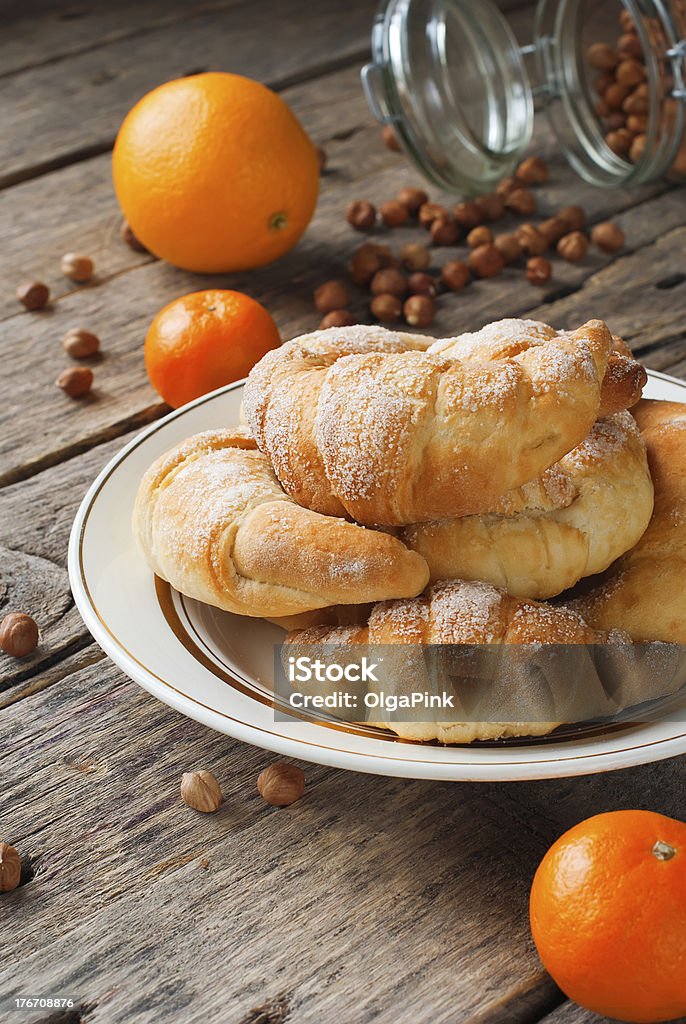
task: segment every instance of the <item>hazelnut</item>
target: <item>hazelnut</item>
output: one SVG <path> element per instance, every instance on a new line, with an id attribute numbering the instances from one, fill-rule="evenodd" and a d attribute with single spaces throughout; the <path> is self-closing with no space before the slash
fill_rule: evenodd
<path id="1" fill-rule="evenodd" d="M 588 48 L 587 55 L 588 63 L 594 68 L 601 71 L 609 71 L 615 68 L 619 61 L 619 57 L 616 51 L 610 45 L 599 42 L 593 44 Z"/>
<path id="2" fill-rule="evenodd" d="M 270 805 L 281 807 L 290 805 L 299 799 L 304 794 L 305 782 L 304 774 L 301 768 L 294 765 L 283 763 L 276 763 L 263 770 L 258 777 L 257 788 L 262 798 Z"/>
<path id="3" fill-rule="evenodd" d="M 512 191 L 520 187 L 523 183 L 516 175 L 513 175 L 502 178 L 496 189 L 497 194 L 505 198 Z"/>
<path id="4" fill-rule="evenodd" d="M 459 229 L 457 224 L 454 220 L 446 218 L 437 218 L 432 223 L 430 227 L 431 240 L 434 245 L 441 246 L 453 245 L 458 241 L 459 235 Z"/>
<path id="5" fill-rule="evenodd" d="M 522 246 L 514 233 L 508 233 L 497 237 L 494 242 L 496 247 L 502 255 L 506 265 L 513 263 L 520 259 L 523 254 Z"/>
<path id="6" fill-rule="evenodd" d="M 528 281 L 532 284 L 538 286 L 542 286 L 550 279 L 552 272 L 552 264 L 546 259 L 539 256 L 528 259 L 526 266 L 526 276 Z"/>
<path id="7" fill-rule="evenodd" d="M 649 113 L 650 101 L 645 83 L 643 83 L 627 96 L 622 105 L 622 109 L 626 115 L 633 114 L 646 115 Z"/>
<path id="8" fill-rule="evenodd" d="M 548 181 L 549 177 L 549 170 L 545 161 L 540 156 L 531 156 L 523 161 L 516 170 L 517 177 L 525 184 L 542 184 Z"/>
<path id="9" fill-rule="evenodd" d="M 84 329 L 78 328 L 73 328 L 66 332 L 62 339 L 64 348 L 67 354 L 73 358 L 78 359 L 86 358 L 95 354 L 100 348 L 100 341 L 97 335 Z"/>
<path id="10" fill-rule="evenodd" d="M 318 163 L 320 174 L 324 172 L 326 168 L 328 160 L 328 156 L 326 150 L 321 146 L 317 145 L 315 148 Z"/>
<path id="11" fill-rule="evenodd" d="M 613 253 L 622 248 L 625 242 L 625 237 L 624 233 L 619 226 L 612 222 L 604 222 L 594 226 L 591 232 L 591 241 L 603 251 L 607 253 Z"/>
<path id="12" fill-rule="evenodd" d="M 0 843 L 0 892 L 8 892 L 14 890 L 19 886 L 21 875 L 21 863 L 19 855 L 14 847 L 6 843 Z"/>
<path id="13" fill-rule="evenodd" d="M 67 253 L 62 257 L 61 264 L 61 272 L 68 278 L 77 283 L 85 283 L 91 280 L 94 270 L 94 262 L 90 257 L 74 253 Z"/>
<path id="14" fill-rule="evenodd" d="M 616 154 L 622 156 L 627 154 L 630 150 L 633 139 L 632 133 L 625 128 L 620 128 L 609 132 L 605 137 L 605 141 L 609 148 Z"/>
<path id="15" fill-rule="evenodd" d="M 480 225 L 471 230 L 467 236 L 466 242 L 472 250 L 484 245 L 490 245 L 493 241 L 493 234 L 490 228 L 484 225 Z"/>
<path id="16" fill-rule="evenodd" d="M 631 91 L 629 86 L 615 82 L 606 90 L 603 98 L 608 107 L 612 110 L 617 110 L 621 109 L 624 102 Z"/>
<path id="17" fill-rule="evenodd" d="M 345 286 L 342 282 L 335 280 L 331 280 L 320 285 L 314 292 L 314 304 L 318 312 L 325 314 L 336 310 L 345 308 L 349 302 L 349 297 L 348 292 Z"/>
<path id="18" fill-rule="evenodd" d="M 475 201 L 475 203 L 483 218 L 488 221 L 494 221 L 502 217 L 504 210 L 504 198 L 496 193 L 490 193 L 478 197 Z"/>
<path id="19" fill-rule="evenodd" d="M 528 223 L 520 226 L 517 230 L 516 236 L 524 252 L 527 256 L 540 256 L 548 247 L 548 242 L 545 236 L 535 225 Z"/>
<path id="20" fill-rule="evenodd" d="M 483 222 L 483 214 L 475 202 L 469 201 L 456 204 L 453 208 L 452 213 L 454 218 L 458 225 L 465 230 L 470 230 Z"/>
<path id="21" fill-rule="evenodd" d="M 16 296 L 19 302 L 23 304 L 27 310 L 32 311 L 43 309 L 47 304 L 49 300 L 50 294 L 48 287 L 43 283 L 38 281 L 26 282 L 18 286 L 16 290 Z"/>
<path id="22" fill-rule="evenodd" d="M 557 216 L 567 224 L 568 231 L 582 230 L 585 227 L 587 218 L 585 212 L 580 206 L 570 205 L 560 209 Z"/>
<path id="23" fill-rule="evenodd" d="M 448 289 L 452 291 L 459 291 L 467 285 L 470 279 L 470 270 L 465 262 L 454 260 L 445 264 L 441 272 L 441 280 Z"/>
<path id="24" fill-rule="evenodd" d="M 628 10 L 622 9 L 619 15 L 619 20 L 623 30 L 626 33 L 636 32 L 634 20 Z"/>
<path id="25" fill-rule="evenodd" d="M 621 61 L 616 70 L 616 79 L 619 84 L 630 86 L 635 86 L 646 80 L 646 72 L 645 65 L 634 59 L 629 58 Z"/>
<path id="26" fill-rule="evenodd" d="M 611 112 L 609 107 L 604 99 L 600 99 L 594 104 L 593 108 L 596 114 L 600 118 L 605 118 L 609 116 Z"/>
<path id="27" fill-rule="evenodd" d="M 351 276 L 355 284 L 363 287 L 367 285 L 376 272 L 392 263 L 392 256 L 389 248 L 372 243 L 366 243 L 359 248 L 353 256 L 351 264 Z"/>
<path id="28" fill-rule="evenodd" d="M 401 189 L 397 196 L 397 201 L 401 203 L 408 209 L 411 214 L 417 214 L 421 206 L 427 203 L 429 198 L 426 192 L 418 188 L 406 187 Z"/>
<path id="29" fill-rule="evenodd" d="M 528 188 L 519 188 L 514 190 L 506 197 L 505 203 L 506 208 L 520 215 L 530 215 L 534 213 L 537 207 L 537 203 L 534 195 Z"/>
<path id="30" fill-rule="evenodd" d="M 635 135 L 644 134 L 647 132 L 648 124 L 648 119 L 646 115 L 634 114 L 629 114 L 626 119 L 626 128 Z"/>
<path id="31" fill-rule="evenodd" d="M 436 311 L 434 300 L 429 296 L 416 294 L 409 297 L 406 301 L 403 307 L 403 314 L 408 325 L 421 328 L 425 327 L 432 323 L 435 317 Z"/>
<path id="32" fill-rule="evenodd" d="M 219 783 L 213 773 L 205 770 L 182 773 L 180 791 L 182 800 L 191 808 L 204 813 L 212 813 L 218 810 L 222 802 L 222 795 Z"/>
<path id="33" fill-rule="evenodd" d="M 401 152 L 401 146 L 394 128 L 390 125 L 385 125 L 382 130 L 381 134 L 384 145 L 389 149 L 396 152 Z"/>
<path id="34" fill-rule="evenodd" d="M 544 236 L 548 242 L 549 246 L 557 243 L 563 236 L 569 232 L 569 226 L 566 220 L 562 217 L 558 215 L 547 219 L 537 225 L 538 229 Z"/>
<path id="35" fill-rule="evenodd" d="M 626 121 L 626 115 L 621 111 L 610 111 L 605 120 L 605 126 L 609 133 L 625 127 Z"/>
<path id="36" fill-rule="evenodd" d="M 409 218 L 409 210 L 405 205 L 396 200 L 391 200 L 382 204 L 378 210 L 384 223 L 389 227 L 399 227 L 406 223 Z"/>
<path id="37" fill-rule="evenodd" d="M 647 140 L 647 136 L 644 132 L 640 134 L 636 135 L 632 144 L 629 155 L 631 161 L 636 162 L 641 159 L 644 153 Z"/>
<path id="38" fill-rule="evenodd" d="M 475 275 L 480 278 L 486 278 L 494 276 L 501 272 L 504 267 L 504 260 L 502 255 L 498 249 L 492 244 L 486 244 L 478 247 L 471 252 L 468 258 L 468 266 Z"/>
<path id="39" fill-rule="evenodd" d="M 370 291 L 375 295 L 393 295 L 399 298 L 404 297 L 408 291 L 408 280 L 406 276 L 398 270 L 394 268 L 386 268 L 378 271 L 374 276 L 370 284 Z"/>
<path id="40" fill-rule="evenodd" d="M 390 294 L 382 294 L 374 297 L 371 303 L 370 308 L 372 314 L 380 323 L 391 323 L 399 320 L 402 313 L 402 303 L 398 297 Z"/>
<path id="41" fill-rule="evenodd" d="M 120 229 L 120 234 L 123 241 L 134 251 L 142 253 L 146 253 L 149 251 L 137 237 L 126 220 L 123 220 Z"/>
<path id="42" fill-rule="evenodd" d="M 603 72 L 594 79 L 593 86 L 594 90 L 598 96 L 602 98 L 606 90 L 615 80 L 614 75 L 609 72 Z"/>
<path id="43" fill-rule="evenodd" d="M 449 213 L 446 207 L 436 203 L 427 202 L 420 207 L 418 215 L 420 224 L 428 230 L 435 219 L 449 219 Z"/>
<path id="44" fill-rule="evenodd" d="M 33 652 L 37 646 L 39 639 L 39 631 L 35 620 L 25 613 L 11 612 L 5 616 L 0 624 L 0 648 L 7 654 L 16 658 L 22 658 Z"/>
<path id="45" fill-rule="evenodd" d="M 334 310 L 326 314 L 322 319 L 319 325 L 319 329 L 325 329 L 333 327 L 343 327 L 350 326 L 356 323 L 355 317 L 347 310 L 342 309 L 340 310 Z"/>
<path id="46" fill-rule="evenodd" d="M 362 200 L 356 200 L 349 204 L 346 213 L 346 218 L 349 224 L 358 231 L 368 231 L 372 229 L 376 222 L 376 208 L 370 202 Z"/>
<path id="47" fill-rule="evenodd" d="M 620 36 L 617 46 L 619 54 L 622 58 L 643 58 L 643 48 L 639 37 L 633 32 L 628 32 Z"/>
<path id="48" fill-rule="evenodd" d="M 557 244 L 557 251 L 560 256 L 567 261 L 573 263 L 579 262 L 586 256 L 588 249 L 588 240 L 585 234 L 580 231 L 574 231 L 562 237 Z"/>
<path id="49" fill-rule="evenodd" d="M 431 276 L 423 272 L 415 272 L 409 278 L 409 290 L 411 294 L 420 295 L 425 295 L 431 297 L 435 297 L 438 291 L 436 280 Z"/>
<path id="50" fill-rule="evenodd" d="M 431 259 L 431 255 L 427 247 L 419 243 L 408 243 L 400 249 L 400 260 L 403 266 L 412 271 L 419 271 L 424 270 L 430 265 Z"/>
<path id="51" fill-rule="evenodd" d="M 74 398 L 82 397 L 89 393 L 92 387 L 94 377 L 91 369 L 86 367 L 75 367 L 63 371 L 56 380 L 55 384 L 63 390 L 69 397 Z"/>

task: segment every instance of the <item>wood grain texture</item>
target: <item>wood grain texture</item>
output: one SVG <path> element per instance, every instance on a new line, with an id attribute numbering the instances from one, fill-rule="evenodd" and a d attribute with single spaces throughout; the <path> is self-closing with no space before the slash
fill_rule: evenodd
<path id="1" fill-rule="evenodd" d="M 524 1022 L 542 1015 L 561 998 L 539 967 L 528 933 L 527 900 L 531 876 L 546 847 L 569 825 L 593 812 L 640 803 L 677 814 L 686 795 L 683 759 L 596 777 L 506 786 L 433 784 L 350 774 L 306 765 L 307 791 L 303 800 L 284 812 L 266 807 L 255 791 L 255 777 L 272 756 L 204 729 L 151 699 L 105 662 L 68 675 L 59 685 L 5 710 L 0 727 L 5 758 L 3 833 L 35 867 L 35 879 L 3 899 L 2 913 L 12 913 L 14 961 L 0 968 L 0 989 L 6 997 L 28 991 L 67 992 L 93 1007 L 89 1022 L 169 1020 L 242 1022 L 253 1008 L 284 998 L 292 1022 L 351 1021 Z M 180 804 L 177 782 L 182 771 L 196 767 L 212 769 L 221 781 L 226 801 L 217 815 L 201 816 Z"/>
<path id="2" fill-rule="evenodd" d="M 604 1021 L 609 1021 L 609 1018 L 601 1017 L 571 1002 L 567 1001 L 542 1020 L 540 1024 L 600 1024 Z M 681 1018 L 672 1022 L 672 1024 L 686 1024 L 686 1018 Z"/>

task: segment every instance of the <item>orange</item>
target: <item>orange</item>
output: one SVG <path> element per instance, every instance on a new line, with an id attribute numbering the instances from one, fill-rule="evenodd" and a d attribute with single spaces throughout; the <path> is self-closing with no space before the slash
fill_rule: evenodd
<path id="1" fill-rule="evenodd" d="M 258 302 L 239 292 L 227 290 L 209 290 L 189 294 L 172 301 L 157 314 L 148 331 L 145 342 L 145 361 L 149 378 L 153 386 L 167 403 L 175 408 L 215 389 L 241 379 L 266 352 L 280 344 L 279 332 L 271 316 Z"/>
<path id="2" fill-rule="evenodd" d="M 249 269 L 268 264 L 292 248 L 307 226 L 315 209 L 319 185 L 319 169 L 316 149 L 292 111 L 280 97 L 260 83 L 238 75 L 210 72 L 167 82 L 144 96 L 126 117 L 117 136 L 113 156 L 113 180 L 119 204 L 136 237 L 155 255 L 179 267 L 197 272 L 225 272 Z"/>
<path id="3" fill-rule="evenodd" d="M 626 810 L 596 815 L 570 829 L 551 847 L 538 868 L 531 889 L 530 910 L 532 934 L 544 966 L 568 997 L 597 1014 L 625 1021 L 652 1022 L 669 1020 L 686 1015 L 686 823 L 649 811 Z"/>

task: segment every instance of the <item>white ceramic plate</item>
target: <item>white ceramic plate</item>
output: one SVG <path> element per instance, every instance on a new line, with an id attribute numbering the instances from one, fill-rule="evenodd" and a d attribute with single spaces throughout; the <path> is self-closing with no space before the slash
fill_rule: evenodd
<path id="1" fill-rule="evenodd" d="M 294 757 L 360 771 L 417 778 L 449 780 L 511 780 L 574 775 L 615 769 L 678 755 L 686 751 L 686 699 L 672 704 L 663 716 L 640 724 L 587 727 L 536 741 L 511 740 L 498 744 L 447 747 L 402 741 L 383 731 L 328 721 L 275 720 L 271 689 L 273 674 L 273 645 L 283 639 L 283 631 L 265 621 L 235 616 L 184 598 L 153 576 L 137 548 L 130 525 L 135 493 L 144 471 L 156 457 L 195 432 L 238 424 L 242 389 L 240 383 L 212 393 L 156 422 L 130 442 L 102 471 L 81 503 L 70 538 L 69 572 L 76 603 L 93 637 L 122 670 L 160 700 L 199 722 L 244 741 Z M 659 373 L 650 373 L 646 397 L 686 402 L 686 384 Z"/>

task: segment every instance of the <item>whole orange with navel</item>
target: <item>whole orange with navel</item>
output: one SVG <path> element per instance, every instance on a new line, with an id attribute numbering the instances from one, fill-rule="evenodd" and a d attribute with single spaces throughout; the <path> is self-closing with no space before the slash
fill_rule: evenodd
<path id="1" fill-rule="evenodd" d="M 136 238 L 155 255 L 183 269 L 201 272 L 230 272 L 255 268 L 272 262 L 294 246 L 314 213 L 319 189 L 319 166 L 316 148 L 289 107 L 278 95 L 260 83 L 239 75 L 211 72 L 167 82 L 145 95 L 127 115 L 116 138 L 113 155 L 113 180 L 119 204 Z"/>
<path id="2" fill-rule="evenodd" d="M 200 396 L 246 376 L 255 364 L 266 352 L 280 344 L 279 331 L 270 314 L 254 299 L 235 291 L 214 289 L 189 294 L 176 299 L 163 308 L 152 321 L 145 340 L 145 362 L 149 378 L 153 386 L 167 403 L 176 408 Z"/>
<path id="3" fill-rule="evenodd" d="M 537 870 L 531 890 L 530 911 L 532 934 L 543 964 L 566 995 L 589 1010 L 614 1019 L 647 1024 L 686 1016 L 686 823 L 653 812 L 638 810 L 624 810 L 597 815 L 568 830 L 549 850 Z"/>

